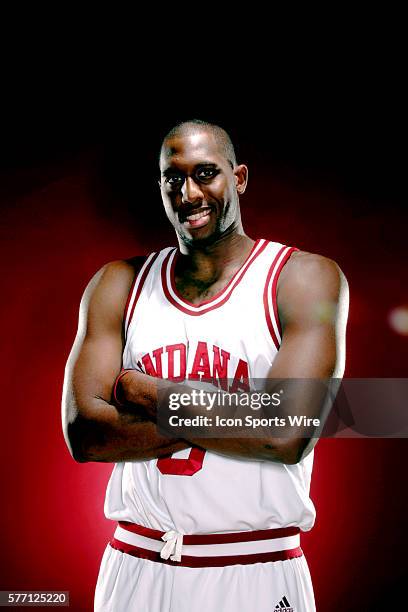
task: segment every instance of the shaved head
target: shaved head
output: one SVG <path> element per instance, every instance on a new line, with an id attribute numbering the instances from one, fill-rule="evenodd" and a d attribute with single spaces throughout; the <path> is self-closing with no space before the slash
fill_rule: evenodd
<path id="1" fill-rule="evenodd" d="M 218 125 L 197 119 L 194 119 L 181 122 L 175 126 L 167 133 L 162 142 L 161 151 L 161 155 L 163 152 L 164 146 L 166 142 L 174 138 L 185 136 L 188 136 L 195 133 L 204 132 L 210 133 L 212 135 L 216 142 L 222 155 L 228 160 L 228 161 L 233 169 L 236 165 L 236 158 L 233 144 L 227 132 Z M 171 156 L 171 150 L 167 153 Z"/>

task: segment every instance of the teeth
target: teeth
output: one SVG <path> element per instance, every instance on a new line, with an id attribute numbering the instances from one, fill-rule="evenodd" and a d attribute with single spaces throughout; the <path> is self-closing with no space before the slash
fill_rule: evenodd
<path id="1" fill-rule="evenodd" d="M 207 209 L 203 211 L 202 212 L 187 216 L 186 219 L 190 221 L 194 221 L 199 219 L 209 214 L 210 210 L 211 209 Z"/>

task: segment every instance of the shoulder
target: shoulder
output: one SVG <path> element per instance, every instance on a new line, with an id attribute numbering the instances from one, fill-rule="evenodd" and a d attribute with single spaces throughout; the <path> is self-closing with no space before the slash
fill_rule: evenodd
<path id="1" fill-rule="evenodd" d="M 147 258 L 144 256 L 138 256 L 125 260 L 117 260 L 109 262 L 102 267 L 95 275 L 102 283 L 111 285 L 132 283 L 136 274 L 140 271 Z"/>
<path id="2" fill-rule="evenodd" d="M 95 290 L 104 291 L 108 290 L 113 291 L 126 287 L 130 288 L 135 276 L 140 270 L 147 257 L 135 257 L 127 260 L 116 260 L 107 263 L 97 271 L 88 284 L 86 291 L 93 293 Z"/>
<path id="3" fill-rule="evenodd" d="M 295 251 L 291 255 L 281 272 L 278 284 L 277 294 L 278 310 L 284 319 L 288 317 L 288 313 L 300 310 L 306 314 L 308 310 L 332 309 L 340 303 L 348 300 L 348 284 L 345 276 L 338 264 L 334 261 L 324 256 L 303 251 Z"/>
<path id="4" fill-rule="evenodd" d="M 333 293 L 338 292 L 347 281 L 344 274 L 337 263 L 333 260 L 318 254 L 311 253 L 303 251 L 294 251 L 283 268 L 279 280 L 279 290 L 288 287 L 297 288 L 299 291 L 317 289 Z"/>
<path id="5" fill-rule="evenodd" d="M 146 260 L 145 256 L 137 256 L 127 260 L 117 260 L 106 263 L 103 267 L 99 269 L 91 279 L 84 292 L 81 303 L 81 309 L 84 310 L 98 311 L 106 314 L 110 313 L 122 316 L 128 296 L 135 278 Z"/>

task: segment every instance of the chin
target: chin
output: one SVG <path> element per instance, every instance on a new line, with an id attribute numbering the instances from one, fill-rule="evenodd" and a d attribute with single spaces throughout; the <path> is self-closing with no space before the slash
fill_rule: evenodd
<path id="1" fill-rule="evenodd" d="M 215 242 L 219 239 L 219 235 L 215 232 L 209 233 L 201 233 L 201 235 L 193 235 L 185 232 L 179 234 L 180 239 L 185 245 L 190 247 L 195 246 L 209 246 Z"/>

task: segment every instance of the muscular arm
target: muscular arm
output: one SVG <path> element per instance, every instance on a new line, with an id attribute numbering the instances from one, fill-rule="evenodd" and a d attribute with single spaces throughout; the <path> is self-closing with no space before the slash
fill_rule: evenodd
<path id="1" fill-rule="evenodd" d="M 135 406 L 124 409 L 117 408 L 111 401 L 113 384 L 121 368 L 123 345 L 123 323 L 122 319 L 126 301 L 135 273 L 134 264 L 119 261 L 109 264 L 96 274 L 87 287 L 81 302 L 78 332 L 66 366 L 62 406 L 63 431 L 69 449 L 74 459 L 80 462 L 87 461 L 117 462 L 127 460 L 151 459 L 186 448 L 188 443 L 158 435 L 154 424 Z"/>
<path id="2" fill-rule="evenodd" d="M 274 380 L 297 379 L 310 379 L 326 381 L 332 377 L 341 378 L 344 372 L 345 354 L 345 334 L 348 306 L 348 289 L 345 277 L 334 262 L 323 257 L 306 253 L 294 253 L 282 271 L 278 286 L 278 303 L 279 315 L 282 326 L 282 343 L 269 373 L 270 385 L 268 392 L 274 392 Z M 239 458 L 269 460 L 286 463 L 296 463 L 312 448 L 316 440 L 312 441 L 303 435 L 281 437 L 249 438 L 245 433 L 243 437 L 231 438 L 191 438 L 190 442 L 212 451 Z M 157 382 L 145 375 L 130 371 L 122 380 L 122 391 L 129 402 L 142 406 L 153 419 L 158 399 Z M 303 385 L 295 383 L 291 388 L 291 413 L 318 417 L 323 406 L 324 396 L 316 386 L 305 381 Z M 200 412 L 194 409 L 194 416 Z M 159 388 L 164 384 L 159 382 Z"/>

